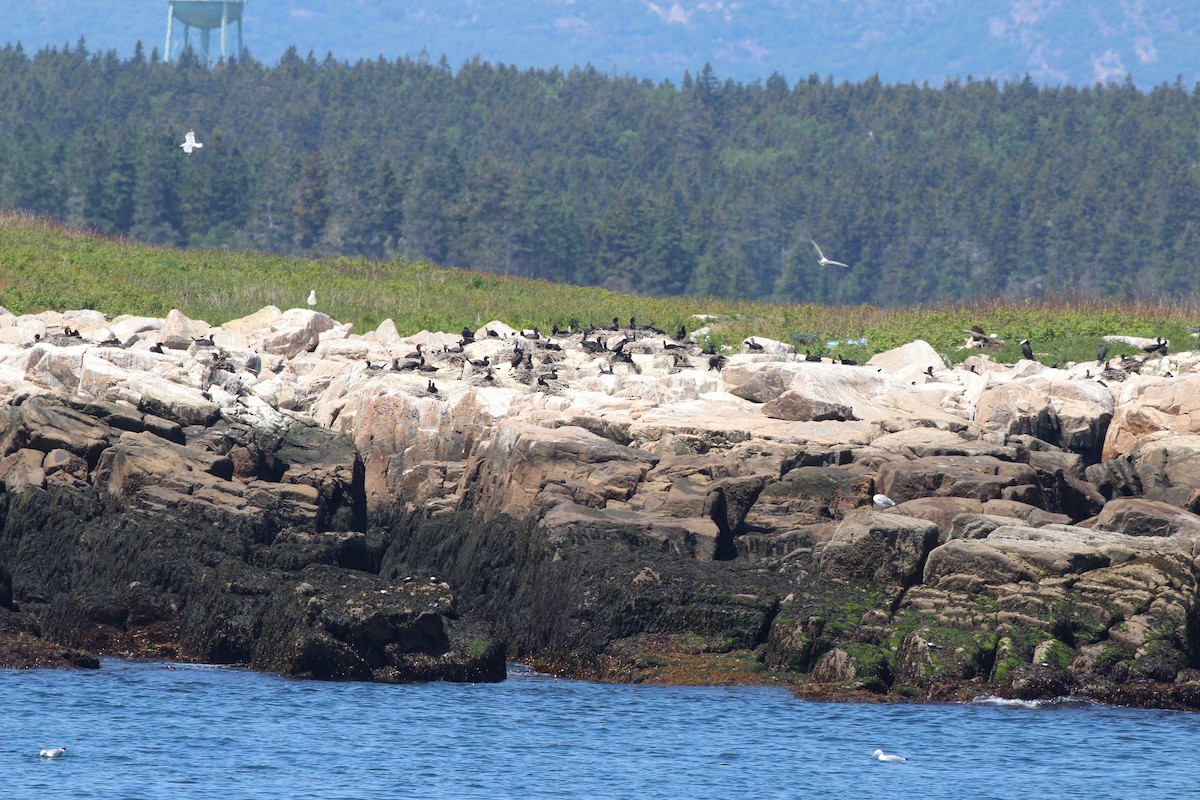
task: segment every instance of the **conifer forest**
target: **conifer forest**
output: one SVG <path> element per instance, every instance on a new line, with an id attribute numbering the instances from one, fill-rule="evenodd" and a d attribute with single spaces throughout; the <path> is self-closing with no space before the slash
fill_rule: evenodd
<path id="1" fill-rule="evenodd" d="M 912 305 L 989 298 L 1019 299 L 1067 294 L 1124 300 L 1195 294 L 1200 256 L 1200 90 L 1174 82 L 1144 92 L 1128 82 L 1081 87 L 966 80 L 935 86 L 773 76 L 749 84 L 722 79 L 708 66 L 660 84 L 592 68 L 526 69 L 474 60 L 458 66 L 426 57 L 346 62 L 288 51 L 275 67 L 249 59 L 206 67 L 189 51 L 170 64 L 139 48 L 129 59 L 89 51 L 82 42 L 29 54 L 19 46 L 0 48 L 0 208 L 29 211 L 112 236 L 174 246 L 374 260 L 402 257 L 443 265 L 656 296 L 693 295 L 793 303 Z M 188 155 L 179 147 L 189 129 L 204 146 Z"/>

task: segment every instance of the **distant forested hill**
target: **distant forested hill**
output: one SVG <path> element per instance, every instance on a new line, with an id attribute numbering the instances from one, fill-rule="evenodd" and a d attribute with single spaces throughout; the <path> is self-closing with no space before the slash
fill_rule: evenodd
<path id="1" fill-rule="evenodd" d="M 1144 92 L 1132 86 L 1038 88 L 1033 82 L 954 81 L 942 88 L 773 77 L 752 85 L 721 79 L 708 67 L 673 86 L 585 69 L 520 70 L 473 60 L 460 68 L 420 59 L 374 60 L 353 64 L 286 53 L 275 68 L 250 60 L 209 70 L 188 53 L 177 63 L 161 64 L 141 51 L 124 60 L 75 46 L 30 53 L 11 47 L 0 49 L 0 207 L 26 209 L 149 242 L 298 254 L 384 257 L 400 253 L 447 265 L 653 294 L 689 293 L 753 299 L 892 304 L 1071 291 L 1117 297 L 1195 292 L 1200 241 L 1200 95 L 1178 83 Z M 188 157 L 177 147 L 191 127 L 205 147 Z M 848 268 L 818 265 L 811 239 Z"/>

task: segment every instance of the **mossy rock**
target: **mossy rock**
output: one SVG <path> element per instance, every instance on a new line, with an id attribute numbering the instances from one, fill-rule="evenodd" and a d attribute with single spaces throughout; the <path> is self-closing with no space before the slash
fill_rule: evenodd
<path id="1" fill-rule="evenodd" d="M 1067 669 L 1074 660 L 1076 653 L 1075 649 L 1056 639 L 1051 638 L 1043 641 L 1035 649 L 1033 655 L 1033 664 L 1052 667 L 1056 669 Z"/>
<path id="2" fill-rule="evenodd" d="M 856 640 L 864 616 L 870 611 L 877 609 L 888 610 L 881 592 L 871 585 L 830 583 L 819 585 L 783 604 L 772 625 L 764 655 L 765 661 L 769 668 L 800 672 L 809 672 L 819 657 L 831 649 Z"/>
<path id="3" fill-rule="evenodd" d="M 854 665 L 856 678 L 863 681 L 874 679 L 882 680 L 890 684 L 890 679 L 893 672 L 892 662 L 894 655 L 891 651 L 881 646 L 857 642 L 847 642 L 841 646 L 851 659 Z"/>

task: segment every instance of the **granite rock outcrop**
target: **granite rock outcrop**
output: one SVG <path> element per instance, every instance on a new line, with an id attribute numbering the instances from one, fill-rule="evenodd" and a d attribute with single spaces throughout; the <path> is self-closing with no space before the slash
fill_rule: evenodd
<path id="1" fill-rule="evenodd" d="M 955 370 L 923 342 L 876 356 L 867 367 L 799 360 L 785 344 L 713 356 L 644 326 L 546 336 L 492 321 L 466 337 L 426 331 L 403 338 L 389 322 L 364 335 L 316 311 L 270 309 L 217 327 L 173 313 L 162 321 L 89 315 L 70 342 L 55 339 L 68 315 L 0 316 L 0 463 L 4 525 L 0 548 L 0 616 L 10 632 L 76 651 L 238 661 L 285 674 L 384 680 L 495 679 L 508 655 L 563 674 L 618 680 L 732 681 L 785 680 L 820 692 L 939 698 L 995 693 L 1026 697 L 1065 693 L 1145 705 L 1195 707 L 1200 694 L 1200 519 L 1191 471 L 1200 431 L 1187 412 L 1186 388 L 1200 359 L 1181 353 L 1166 366 L 1101 384 L 1075 370 L 973 359 Z M 871 507 L 880 492 L 896 505 Z"/>

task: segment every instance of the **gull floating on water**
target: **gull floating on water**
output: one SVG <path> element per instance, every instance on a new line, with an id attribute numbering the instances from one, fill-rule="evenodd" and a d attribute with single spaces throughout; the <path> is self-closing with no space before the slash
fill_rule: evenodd
<path id="1" fill-rule="evenodd" d="M 893 754 L 886 754 L 880 749 L 876 749 L 872 754 L 873 757 L 880 761 L 892 762 L 901 761 L 906 761 L 909 760 L 905 757 Z"/>
<path id="2" fill-rule="evenodd" d="M 885 508 L 895 506 L 896 502 L 886 495 L 881 493 L 873 495 L 873 501 L 874 505 L 881 508 Z"/>
<path id="3" fill-rule="evenodd" d="M 844 263 L 831 260 L 826 258 L 820 248 L 815 241 L 810 239 L 810 241 L 818 254 L 818 264 L 821 266 L 839 266 L 849 268 L 850 265 Z"/>
<path id="4" fill-rule="evenodd" d="M 185 154 L 190 155 L 194 149 L 199 149 L 203 147 L 203 144 L 197 141 L 193 130 L 189 130 L 185 135 L 185 141 L 179 146 L 184 150 Z"/>
<path id="5" fill-rule="evenodd" d="M 56 758 L 65 755 L 66 749 L 65 747 L 58 747 L 54 748 L 42 749 L 39 754 L 39 758 Z"/>

